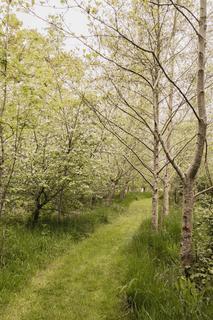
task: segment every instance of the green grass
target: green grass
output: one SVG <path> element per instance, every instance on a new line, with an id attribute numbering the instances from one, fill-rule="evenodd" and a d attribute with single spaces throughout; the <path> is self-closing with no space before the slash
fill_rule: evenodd
<path id="1" fill-rule="evenodd" d="M 13 220 L 7 222 L 7 231 L 2 258 L 3 265 L 0 273 L 1 297 L 0 320 L 82 320 L 122 320 L 211 320 L 213 312 L 211 302 L 204 291 L 198 291 L 194 284 L 182 277 L 179 258 L 180 228 L 180 216 L 178 210 L 174 210 L 164 223 L 161 231 L 157 233 L 152 230 L 150 222 L 151 203 L 150 194 L 140 194 L 131 193 L 122 202 L 118 197 L 110 207 L 98 207 L 92 210 L 87 208 L 82 212 L 64 220 L 58 225 L 55 219 L 43 219 L 38 228 L 32 231 L 18 221 Z"/>
<path id="2" fill-rule="evenodd" d="M 109 207 L 100 206 L 93 209 L 85 209 L 80 213 L 64 219 L 59 225 L 53 216 L 51 219 L 43 218 L 35 230 L 27 229 L 26 222 L 22 218 L 14 217 L 0 222 L 0 260 L 1 264 L 0 269 L 0 310 L 2 311 L 14 297 L 17 294 L 28 284 L 31 279 L 38 271 L 46 268 L 51 261 L 64 254 L 77 241 L 86 238 L 95 231 L 96 227 L 101 224 L 105 224 L 111 222 L 117 216 L 124 213 L 126 209 L 136 196 L 130 193 L 123 202 L 117 200 Z"/>
<path id="3" fill-rule="evenodd" d="M 86 240 L 69 245 L 69 249 L 57 259 L 52 260 L 46 269 L 36 274 L 31 281 L 14 299 L 4 311 L 1 316 L 1 320 L 59 320 L 79 320 L 83 319 L 92 320 L 99 320 L 106 319 L 111 320 L 128 319 L 125 308 L 123 308 L 122 301 L 120 293 L 127 269 L 126 270 L 128 256 L 125 253 L 124 249 L 142 222 L 150 212 L 150 199 L 146 199 L 133 201 L 132 195 L 124 201 L 125 210 L 126 214 L 121 214 L 110 223 L 101 226 Z M 118 202 L 114 205 L 114 210 L 118 211 Z M 107 210 L 112 211 L 109 207 Z"/>
<path id="4" fill-rule="evenodd" d="M 114 201 L 114 203 L 122 204 L 123 207 L 128 207 L 131 203 L 132 202 L 136 200 L 149 199 L 151 198 L 151 193 L 149 192 L 143 192 L 145 193 L 137 192 L 129 192 L 123 200 L 120 199 L 119 196 L 116 197 Z M 143 204 L 142 207 L 143 208 L 144 208 Z"/>
<path id="5" fill-rule="evenodd" d="M 207 319 L 211 319 L 213 313 L 212 306 L 204 297 L 204 293 L 196 290 L 195 285 L 181 276 L 179 256 L 180 230 L 180 216 L 178 210 L 174 210 L 166 220 L 161 231 L 158 233 L 152 230 L 150 220 L 145 221 L 131 243 L 128 248 L 128 271 L 126 275 L 127 280 L 124 289 L 129 307 L 129 311 L 133 319 L 154 320 L 192 320 L 197 319 L 202 320 Z"/>

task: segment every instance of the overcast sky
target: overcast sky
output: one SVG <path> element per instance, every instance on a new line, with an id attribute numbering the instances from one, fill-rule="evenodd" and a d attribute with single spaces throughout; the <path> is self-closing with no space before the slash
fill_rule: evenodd
<path id="1" fill-rule="evenodd" d="M 33 10 L 40 18 L 46 19 L 50 15 L 63 14 L 66 23 L 69 27 L 69 29 L 77 35 L 87 35 L 88 33 L 87 23 L 88 23 L 86 16 L 78 9 L 75 8 L 67 10 L 63 9 L 58 0 L 49 0 L 49 5 L 43 6 L 39 5 L 39 1 L 36 1 L 36 5 L 34 6 Z M 23 21 L 24 27 L 28 28 L 32 28 L 36 29 L 41 32 L 44 32 L 47 25 L 46 23 L 34 15 L 32 14 L 21 12 L 17 12 L 18 18 Z M 79 41 L 72 38 L 68 40 L 66 44 L 68 48 L 75 49 L 73 48 L 78 48 L 82 49 L 82 46 Z"/>

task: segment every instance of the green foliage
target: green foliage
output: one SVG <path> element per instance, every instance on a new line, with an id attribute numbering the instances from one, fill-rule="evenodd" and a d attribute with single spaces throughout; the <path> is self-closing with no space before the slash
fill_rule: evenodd
<path id="1" fill-rule="evenodd" d="M 150 221 L 144 222 L 128 248 L 128 253 L 129 261 L 128 265 L 127 282 L 124 288 L 129 311 L 135 319 L 153 319 L 158 320 L 165 319 L 171 320 L 181 319 L 185 320 L 200 319 L 211 319 L 210 303 L 203 298 L 203 292 L 198 291 L 194 283 L 181 276 L 180 269 L 179 254 L 180 232 L 180 215 L 178 211 L 174 210 L 164 223 L 162 230 L 157 233 L 152 230 Z"/>
<path id="2" fill-rule="evenodd" d="M 195 209 L 194 227 L 193 234 L 194 251 L 195 259 L 192 270 L 191 279 L 196 283 L 197 287 L 201 289 L 206 291 L 206 295 L 212 294 L 213 297 L 213 290 L 212 292 L 213 284 L 213 226 L 212 203 L 212 198 L 207 195 L 203 195 Z"/>
<path id="3" fill-rule="evenodd" d="M 132 171 L 123 159 L 122 155 L 114 156 L 117 146 L 112 138 L 106 134 L 94 118 L 94 114 L 86 106 L 81 97 L 80 89 L 85 83 L 85 67 L 82 61 L 72 53 L 68 53 L 64 48 L 64 33 L 54 27 L 54 23 L 58 24 L 60 19 L 56 17 L 51 17 L 53 24 L 47 30 L 47 34 L 43 35 L 34 30 L 25 30 L 14 15 L 10 14 L 8 18 L 5 3 L 3 5 L 6 22 L 0 24 L 1 35 L 0 40 L 1 81 L 7 89 L 0 88 L 0 102 L 6 101 L 0 122 L 3 139 L 0 139 L 3 163 L 2 164 L 0 194 L 0 206 L 5 213 L 13 212 L 16 216 L 19 212 L 31 215 L 38 209 L 39 215 L 48 214 L 52 215 L 57 211 L 64 215 L 83 206 L 108 196 L 111 192 L 112 186 L 112 181 L 116 181 L 115 193 L 121 191 L 132 178 Z M 94 94 L 84 92 L 91 100 Z M 7 67 L 6 75 L 4 71 L 5 63 Z M 8 39 L 7 45 L 4 40 Z"/>

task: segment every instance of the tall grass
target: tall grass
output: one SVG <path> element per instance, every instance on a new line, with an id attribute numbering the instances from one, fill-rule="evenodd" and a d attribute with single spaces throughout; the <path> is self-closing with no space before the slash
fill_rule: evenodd
<path id="1" fill-rule="evenodd" d="M 127 282 L 125 286 L 125 290 L 129 311 L 133 319 L 148 320 L 192 320 L 197 319 L 201 320 L 208 319 L 212 319 L 212 311 L 210 302 L 204 296 L 204 292 L 199 292 L 195 287 L 195 285 L 181 275 L 179 256 L 180 230 L 180 215 L 177 209 L 173 211 L 163 224 L 162 230 L 158 233 L 152 230 L 150 221 L 146 221 L 141 227 L 128 248 L 128 271 L 126 276 Z"/>

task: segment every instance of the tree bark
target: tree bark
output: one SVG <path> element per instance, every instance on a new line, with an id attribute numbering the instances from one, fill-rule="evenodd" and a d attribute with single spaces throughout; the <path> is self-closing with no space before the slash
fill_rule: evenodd
<path id="1" fill-rule="evenodd" d="M 158 227 L 158 208 L 158 190 L 159 178 L 158 174 L 159 168 L 159 138 L 158 140 L 157 135 L 159 128 L 159 100 L 158 87 L 157 85 L 154 91 L 154 95 L 153 99 L 154 101 L 153 105 L 154 117 L 154 131 L 156 132 L 156 136 L 154 136 L 154 143 L 153 164 L 153 174 L 154 178 L 153 181 L 152 202 L 152 224 L 153 226 L 157 231 Z"/>
<path id="2" fill-rule="evenodd" d="M 168 216 L 169 215 L 170 205 L 170 188 L 171 190 L 170 183 L 169 174 L 168 169 L 166 169 L 166 173 L 164 179 L 164 183 L 163 200 L 163 214 L 164 216 Z"/>
<path id="3" fill-rule="evenodd" d="M 107 197 L 107 204 L 110 205 L 111 205 L 115 195 L 116 185 L 117 184 L 113 181 Z"/>
<path id="4" fill-rule="evenodd" d="M 63 195 L 63 190 L 61 190 L 61 193 L 60 191 L 59 196 L 57 200 L 58 200 L 58 209 L 57 212 L 58 210 L 57 221 L 59 223 L 61 222 L 62 212 Z"/>
<path id="5" fill-rule="evenodd" d="M 157 230 L 158 228 L 158 206 L 159 208 L 158 203 L 158 195 L 159 197 L 158 190 L 158 179 L 155 179 L 152 193 L 152 224 L 153 228 Z"/>
<path id="6" fill-rule="evenodd" d="M 38 223 L 39 218 L 40 214 L 40 209 L 41 209 L 38 205 L 33 212 L 32 217 L 33 218 L 32 221 L 32 227 L 34 228 Z"/>
<path id="7" fill-rule="evenodd" d="M 33 212 L 32 213 L 32 225 L 33 229 L 37 224 L 39 219 L 40 213 L 41 208 L 42 210 L 43 204 L 41 202 L 41 197 L 44 191 L 44 190 L 43 186 L 39 191 L 36 197 L 35 202 L 35 208 Z"/>
<path id="8" fill-rule="evenodd" d="M 122 201 L 124 198 L 125 198 L 127 186 L 125 186 L 125 188 L 124 186 L 120 192 L 119 196 Z"/>
<path id="9" fill-rule="evenodd" d="M 185 183 L 183 191 L 183 207 L 182 228 L 182 233 L 181 254 L 181 258 L 182 264 L 185 268 L 192 265 L 192 229 L 193 228 L 192 221 L 194 202 L 194 193 L 193 191 L 194 183 L 191 179 L 185 182 Z"/>

